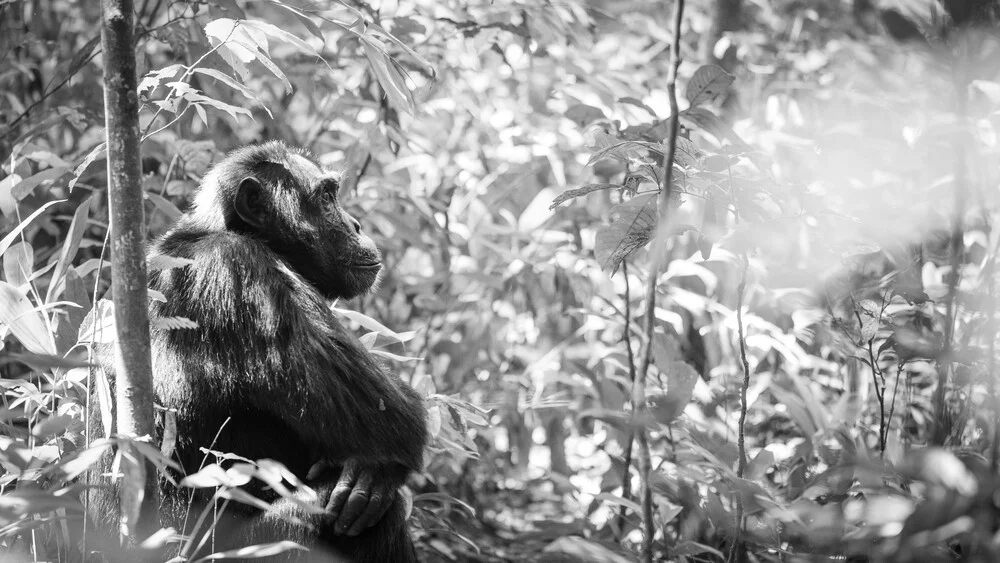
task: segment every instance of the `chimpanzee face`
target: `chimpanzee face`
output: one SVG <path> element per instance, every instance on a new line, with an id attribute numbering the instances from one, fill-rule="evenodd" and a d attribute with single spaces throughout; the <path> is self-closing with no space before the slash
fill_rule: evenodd
<path id="1" fill-rule="evenodd" d="M 210 184 L 216 184 L 218 195 L 214 203 L 221 206 L 225 223 L 224 227 L 215 219 L 216 226 L 262 239 L 294 269 L 327 298 L 352 298 L 369 290 L 375 283 L 381 267 L 381 255 L 371 238 L 364 233 L 359 222 L 342 208 L 339 199 L 341 173 L 323 169 L 303 154 L 280 143 L 272 142 L 236 151 L 218 164 L 203 182 L 203 192 L 211 191 Z M 205 214 L 199 209 L 214 202 L 198 201 L 196 214 Z"/>

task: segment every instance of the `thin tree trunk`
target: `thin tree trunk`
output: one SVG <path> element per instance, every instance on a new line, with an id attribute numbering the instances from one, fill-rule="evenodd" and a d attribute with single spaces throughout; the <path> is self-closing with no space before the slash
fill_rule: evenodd
<path id="1" fill-rule="evenodd" d="M 699 47 L 701 60 L 708 64 L 717 64 L 730 71 L 735 61 L 732 57 L 723 56 L 717 57 L 715 51 L 716 45 L 726 32 L 739 29 L 741 22 L 741 0 L 713 0 L 711 10 L 711 25 L 708 32 L 701 39 Z"/>
<path id="2" fill-rule="evenodd" d="M 133 32 L 134 9 L 132 0 L 103 0 L 101 37 L 103 52 L 112 263 L 112 289 L 115 303 L 116 341 L 116 425 L 118 434 L 132 438 L 151 439 L 153 432 L 153 398 L 148 316 L 147 281 L 144 241 L 145 231 L 140 156 L 139 110 Z M 158 491 L 155 471 L 149 463 L 132 463 L 145 458 L 124 443 L 122 447 L 133 451 L 123 452 L 121 466 L 125 476 L 121 489 L 122 532 L 133 542 L 158 529 Z"/>

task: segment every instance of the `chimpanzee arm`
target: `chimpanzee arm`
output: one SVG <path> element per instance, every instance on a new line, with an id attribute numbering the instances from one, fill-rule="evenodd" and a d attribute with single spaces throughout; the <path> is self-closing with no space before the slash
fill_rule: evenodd
<path id="1" fill-rule="evenodd" d="M 220 407 L 246 405 L 281 420 L 316 451 L 317 458 L 340 462 L 352 459 L 384 468 L 401 481 L 407 472 L 420 469 L 427 436 L 423 403 L 414 390 L 394 376 L 384 372 L 363 345 L 336 320 L 323 298 L 264 244 L 248 236 L 225 232 L 197 234 L 182 230 L 182 236 L 168 237 L 159 243 L 158 252 L 194 261 L 188 265 L 161 271 L 151 276 L 153 287 L 165 295 L 167 302 L 153 304 L 153 314 L 165 317 L 182 316 L 199 323 L 197 329 L 172 330 L 162 336 L 171 349 L 197 351 L 180 360 L 187 385 L 159 392 L 206 393 L 219 401 Z"/>

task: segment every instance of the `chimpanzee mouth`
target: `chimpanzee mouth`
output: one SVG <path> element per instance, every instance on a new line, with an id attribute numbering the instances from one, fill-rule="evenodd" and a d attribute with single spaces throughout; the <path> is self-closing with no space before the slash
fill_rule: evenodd
<path id="1" fill-rule="evenodd" d="M 355 263 L 353 267 L 360 269 L 377 269 L 381 268 L 382 264 L 383 263 L 376 261 L 372 262 L 363 262 Z"/>

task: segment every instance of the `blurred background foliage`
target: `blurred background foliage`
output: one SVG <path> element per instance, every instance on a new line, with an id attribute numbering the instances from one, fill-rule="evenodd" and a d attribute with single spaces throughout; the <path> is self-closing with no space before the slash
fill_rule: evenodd
<path id="1" fill-rule="evenodd" d="M 656 558 L 682 561 L 939 560 L 995 561 L 1000 553 L 997 486 L 996 279 L 1000 47 L 993 33 L 997 6 L 991 1 L 702 0 L 687 2 L 681 37 L 681 120 L 665 271 L 659 278 L 649 393 Z M 353 170 L 346 205 L 373 234 L 386 257 L 385 277 L 376 293 L 338 306 L 371 347 L 427 398 L 433 439 L 424 473 L 413 481 L 418 542 L 429 561 L 632 561 L 641 534 L 630 455 L 630 381 L 644 337 L 639 327 L 655 203 L 667 130 L 671 2 L 424 0 L 326 2 L 141 0 L 136 8 L 148 235 L 164 232 L 212 162 L 233 147 L 274 138 L 307 148 L 324 164 Z M 0 306 L 0 427 L 0 542 L 12 546 L 19 532 L 44 527 L 77 508 L 65 494 L 79 468 L 86 370 L 77 365 L 101 313 L 85 317 L 108 286 L 99 3 L 73 0 L 0 0 L 0 245 L 4 274 Z M 740 464 L 740 439 L 745 437 L 747 464 Z M 749 405 L 741 425 L 740 391 Z"/>

